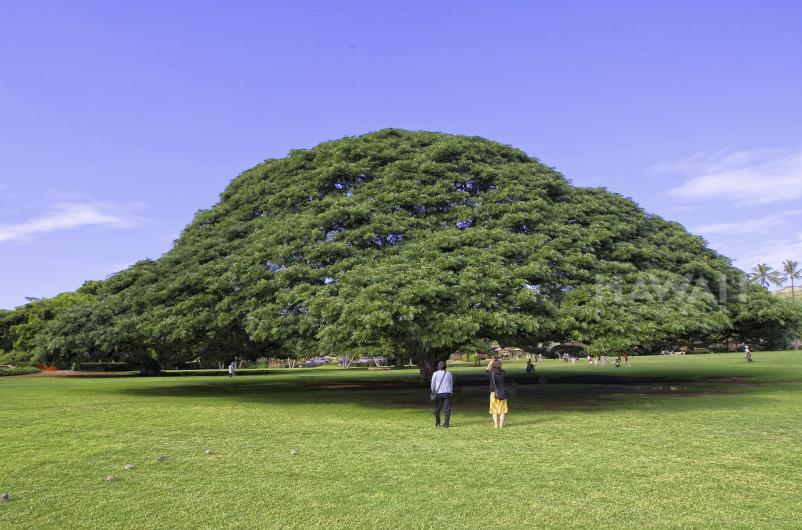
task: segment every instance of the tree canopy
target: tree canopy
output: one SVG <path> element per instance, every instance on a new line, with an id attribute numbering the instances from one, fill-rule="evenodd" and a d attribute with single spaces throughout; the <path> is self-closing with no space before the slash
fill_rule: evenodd
<path id="1" fill-rule="evenodd" d="M 528 347 L 542 342 L 578 339 L 599 350 L 614 350 L 683 339 L 729 336 L 740 304 L 744 304 L 745 274 L 681 226 L 645 212 L 632 201 L 605 189 L 573 187 L 562 175 L 519 150 L 481 138 L 389 129 L 293 151 L 285 158 L 266 161 L 234 178 L 213 208 L 199 211 L 165 256 L 142 261 L 104 281 L 91 283 L 77 292 L 81 299 L 53 315 L 38 335 L 37 351 L 42 359 L 106 359 L 135 361 L 146 367 L 192 359 L 221 360 L 232 356 L 337 354 L 350 349 L 369 347 L 428 366 L 463 346 L 484 340 Z"/>

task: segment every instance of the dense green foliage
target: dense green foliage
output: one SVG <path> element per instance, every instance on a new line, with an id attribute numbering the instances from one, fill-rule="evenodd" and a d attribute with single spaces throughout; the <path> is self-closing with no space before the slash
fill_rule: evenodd
<path id="1" fill-rule="evenodd" d="M 775 296 L 764 288 L 752 285 L 749 289 L 745 302 L 735 306 L 732 332 L 733 336 L 747 342 L 758 343 L 762 342 L 771 348 L 785 347 L 802 334 L 799 322 L 802 309 L 799 304 L 795 304 L 790 300 Z"/>
<path id="2" fill-rule="evenodd" d="M 191 359 L 224 360 L 234 356 L 336 354 L 361 348 L 417 361 L 424 369 L 453 351 L 484 340 L 526 347 L 549 341 L 580 340 L 601 352 L 705 339 L 719 340 L 733 333 L 745 276 L 679 225 L 646 213 L 630 200 L 605 190 L 572 187 L 561 175 L 518 150 L 480 138 L 395 130 L 386 130 L 291 152 L 287 158 L 267 161 L 235 178 L 212 209 L 199 212 L 169 252 L 156 261 L 144 260 L 100 283 L 93 283 L 78 291 L 84 302 L 66 306 L 39 332 L 32 350 L 45 361 L 125 360 L 149 370 Z M 760 334 L 775 331 L 776 325 L 740 333 L 756 341 L 777 339 Z M 796 327 L 802 319 L 798 314 L 783 324 Z"/>
<path id="3" fill-rule="evenodd" d="M 0 364 L 26 364 L 34 360 L 45 358 L 41 340 L 48 335 L 48 327 L 57 316 L 74 306 L 86 307 L 93 301 L 89 292 L 97 282 L 90 282 L 82 289 L 73 293 L 63 293 L 52 298 L 44 299 L 35 299 L 13 311 L 0 310 Z"/>
<path id="4" fill-rule="evenodd" d="M 37 368 L 26 366 L 16 366 L 11 368 L 0 368 L 0 376 L 9 376 L 24 375 L 36 373 L 39 371 Z"/>
<path id="5" fill-rule="evenodd" d="M 518 384 L 505 431 L 492 430 L 482 368 L 454 368 L 457 387 L 450 430 L 434 429 L 427 392 L 415 385 L 415 370 L 376 372 L 331 369 L 287 370 L 265 376 L 84 379 L 36 377 L 0 378 L 0 420 L 3 450 L 0 454 L 0 492 L 9 492 L 10 502 L 0 502 L 0 527 L 5 529 L 54 528 L 88 529 L 211 528 L 661 528 L 798 528 L 802 515 L 802 366 L 800 352 L 756 353 L 748 366 L 740 354 L 636 358 L 632 367 L 575 365 L 547 360 L 536 367 L 549 384 L 526 384 L 522 366 L 504 365 Z M 619 377 L 624 384 L 593 384 L 598 376 Z M 467 385 L 470 377 L 479 377 L 483 384 Z M 107 475 L 119 475 L 120 481 L 104 482 Z"/>

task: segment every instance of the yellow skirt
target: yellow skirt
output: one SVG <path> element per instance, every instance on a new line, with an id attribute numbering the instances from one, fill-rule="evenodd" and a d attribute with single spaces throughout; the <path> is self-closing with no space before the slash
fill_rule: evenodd
<path id="1" fill-rule="evenodd" d="M 490 392 L 490 405 L 489 414 L 508 414 L 508 405 L 507 400 L 500 400 L 496 399 L 494 392 Z"/>

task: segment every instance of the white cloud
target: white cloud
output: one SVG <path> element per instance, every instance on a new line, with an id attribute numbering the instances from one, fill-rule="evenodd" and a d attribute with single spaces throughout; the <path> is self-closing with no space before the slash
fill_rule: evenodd
<path id="1" fill-rule="evenodd" d="M 709 224 L 694 227 L 692 231 L 703 234 L 763 234 L 768 233 L 780 226 L 789 224 L 788 218 L 802 214 L 802 210 L 791 210 L 769 215 L 765 217 L 756 219 L 749 219 L 741 221 Z"/>
<path id="2" fill-rule="evenodd" d="M 102 226 L 112 228 L 125 228 L 137 225 L 140 219 L 124 213 L 125 207 L 117 204 L 92 202 L 63 202 L 56 205 L 50 210 L 37 217 L 19 223 L 5 224 L 0 224 L 0 242 L 25 240 L 37 235 L 59 231 L 73 230 L 89 226 Z"/>
<path id="3" fill-rule="evenodd" d="M 764 241 L 755 248 L 737 260 L 737 265 L 744 270 L 749 271 L 758 263 L 766 263 L 779 270 L 783 261 L 790 259 L 798 261 L 802 261 L 802 234 L 797 234 L 795 238 L 779 239 Z"/>
<path id="4" fill-rule="evenodd" d="M 662 162 L 653 167 L 654 172 L 680 174 L 689 178 L 685 183 L 671 190 L 670 194 L 679 198 L 698 200 L 726 200 L 739 204 L 764 204 L 802 199 L 802 150 L 789 151 L 766 149 L 754 149 L 735 151 L 720 151 L 712 153 L 698 153 L 685 159 L 673 162 Z"/>

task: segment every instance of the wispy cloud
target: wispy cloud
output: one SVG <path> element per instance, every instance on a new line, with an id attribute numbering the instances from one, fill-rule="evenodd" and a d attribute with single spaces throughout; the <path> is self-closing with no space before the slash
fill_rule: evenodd
<path id="1" fill-rule="evenodd" d="M 790 210 L 769 215 L 761 218 L 744 220 L 735 222 L 731 222 L 717 223 L 697 226 L 693 228 L 694 232 L 705 234 L 764 234 L 769 233 L 774 229 L 789 224 L 789 219 L 795 216 L 802 215 L 802 210 Z"/>
<path id="2" fill-rule="evenodd" d="M 802 260 L 802 234 L 797 234 L 795 237 L 767 240 L 761 243 L 737 260 L 737 264 L 744 270 L 750 270 L 758 263 L 766 263 L 772 266 L 776 269 L 780 269 L 782 262 L 788 259 Z"/>
<path id="3" fill-rule="evenodd" d="M 132 215 L 125 213 L 126 207 L 117 204 L 97 202 L 64 202 L 56 204 L 53 208 L 34 218 L 18 223 L 0 224 L 0 242 L 27 240 L 35 236 L 53 232 L 78 229 L 91 226 L 100 226 L 112 228 L 124 228 L 134 226 L 139 223 L 140 219 Z"/>
<path id="4" fill-rule="evenodd" d="M 682 160 L 657 164 L 653 169 L 656 173 L 677 174 L 687 177 L 687 181 L 669 192 L 673 196 L 686 199 L 701 200 L 725 200 L 738 204 L 764 204 L 802 199 L 802 150 L 752 149 L 735 151 L 721 151 L 710 153 L 698 153 Z"/>

